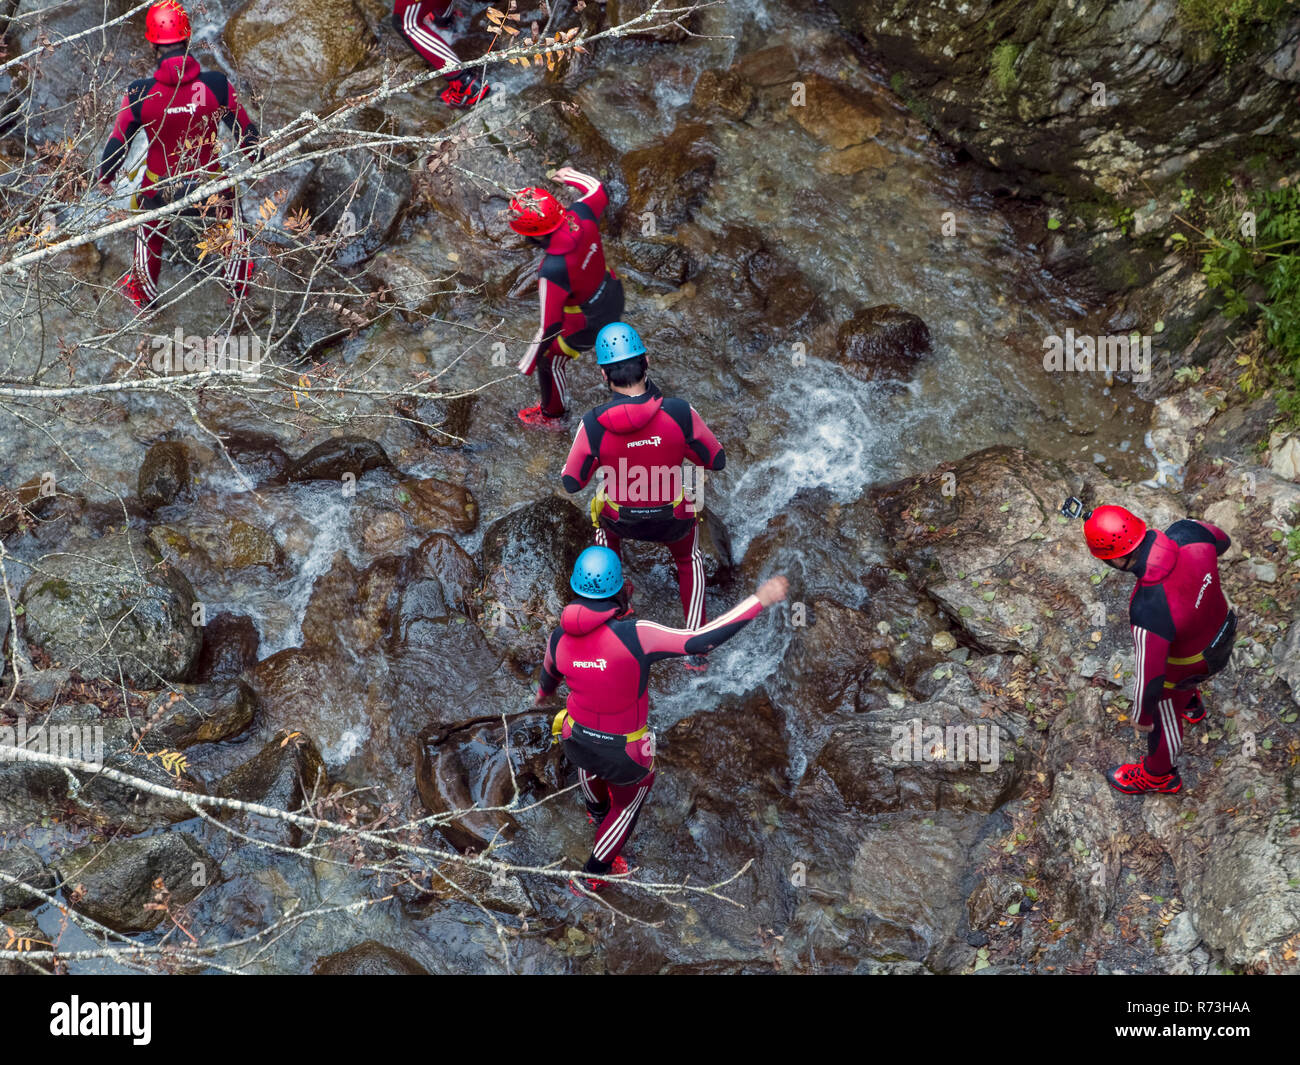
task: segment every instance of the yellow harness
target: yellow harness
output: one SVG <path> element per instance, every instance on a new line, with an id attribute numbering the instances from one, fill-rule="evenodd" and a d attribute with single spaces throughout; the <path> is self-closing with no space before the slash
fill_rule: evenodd
<path id="1" fill-rule="evenodd" d="M 561 736 L 565 723 L 572 723 L 572 719 L 565 707 L 559 711 L 553 719 L 551 733 L 553 742 Z M 612 737 L 621 735 L 627 743 L 633 742 L 646 736 L 650 731 L 648 725 L 630 734 L 607 734 Z"/>

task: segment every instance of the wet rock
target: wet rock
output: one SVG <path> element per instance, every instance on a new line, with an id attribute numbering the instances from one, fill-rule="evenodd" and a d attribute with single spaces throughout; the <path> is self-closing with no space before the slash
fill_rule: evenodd
<path id="1" fill-rule="evenodd" d="M 906 380 L 914 374 L 916 362 L 931 348 L 930 330 L 919 317 L 891 304 L 859 309 L 848 321 L 841 324 L 837 333 L 838 360 L 857 376 L 867 380 L 881 378 Z"/>
<path id="2" fill-rule="evenodd" d="M 688 250 L 669 240 L 660 240 L 624 238 L 618 246 L 624 273 L 630 272 L 645 284 L 671 288 L 682 286 L 698 272 L 698 263 Z"/>
<path id="3" fill-rule="evenodd" d="M 690 220 L 707 195 L 716 167 L 715 150 L 709 141 L 709 128 L 701 124 L 685 123 L 677 127 L 663 142 L 627 153 L 621 160 L 629 195 L 625 215 L 628 224 L 639 227 L 648 213 L 652 215 L 656 231 L 670 233 Z"/>
<path id="4" fill-rule="evenodd" d="M 79 815 L 102 830 L 117 830 L 131 835 L 196 817 L 191 807 L 181 800 L 158 796 L 132 785 L 90 773 L 76 771 L 83 784 L 74 798 L 74 805 Z M 198 784 L 189 774 L 187 766 L 175 765 L 175 772 L 170 772 L 161 758 L 149 759 L 143 744 L 137 751 L 124 746 L 112 751 L 113 744 L 106 744 L 110 749 L 102 761 L 105 767 L 131 775 L 147 783 L 185 792 L 198 792 Z M 105 736 L 115 730 L 111 720 L 105 722 Z"/>
<path id="5" fill-rule="evenodd" d="M 392 464 L 383 448 L 373 440 L 351 436 L 341 436 L 324 441 L 290 465 L 288 476 L 290 481 L 327 480 L 340 480 L 344 474 L 351 474 L 358 479 L 367 471 L 378 468 L 391 468 Z"/>
<path id="6" fill-rule="evenodd" d="M 436 825 L 450 843 L 460 851 L 481 849 L 499 833 L 508 840 L 518 825 L 501 807 L 509 805 L 515 797 L 515 784 L 511 776 L 511 765 L 522 797 L 531 797 L 556 784 L 550 758 L 550 714 L 537 712 L 513 715 L 509 720 L 510 737 L 507 745 L 500 720 L 476 723 L 448 730 L 434 725 L 424 731 L 418 740 L 417 788 L 425 808 L 433 815 L 454 815 Z"/>
<path id="7" fill-rule="evenodd" d="M 318 167 L 304 190 L 303 204 L 311 214 L 317 233 L 337 235 L 341 243 L 334 260 L 341 266 L 353 266 L 374 254 L 383 245 L 411 196 L 411 179 L 404 169 L 392 166 L 378 167 L 374 155 L 368 152 L 344 152 L 328 156 Z"/>
<path id="8" fill-rule="evenodd" d="M 247 433 L 223 438 L 222 443 L 226 453 L 248 480 L 250 487 L 281 483 L 285 480 L 291 460 L 274 437 L 259 434 Z"/>
<path id="9" fill-rule="evenodd" d="M 1017 740 L 1031 740 L 1031 730 L 1024 716 L 985 700 L 964 673 L 958 673 L 932 700 L 881 707 L 835 727 L 809 771 L 808 786 L 820 786 L 819 775 L 824 773 L 847 805 L 864 813 L 899 810 L 942 810 L 992 812 L 1017 794 L 1030 764 L 1032 747 L 1018 747 Z"/>
<path id="10" fill-rule="evenodd" d="M 2 761 L 0 765 L 0 825 L 18 828 L 38 823 L 52 811 L 64 809 L 68 794 L 68 781 L 64 773 L 54 766 L 25 762 Z M 4 727 L 0 727 L 0 742 L 13 743 L 12 738 Z"/>
<path id="11" fill-rule="evenodd" d="M 269 530 L 234 516 L 221 516 L 209 521 L 188 521 L 183 524 L 166 524 L 154 526 L 149 533 L 150 539 L 166 560 L 191 573 L 200 568 L 222 572 L 258 566 L 273 570 L 284 562 L 284 553 Z"/>
<path id="12" fill-rule="evenodd" d="M 420 400 L 415 409 L 415 415 L 428 439 L 434 444 L 452 447 L 462 445 L 468 436 L 476 398 L 471 395 L 444 397 L 432 397 Z"/>
<path id="13" fill-rule="evenodd" d="M 492 524 L 484 534 L 483 551 L 484 582 L 480 593 L 481 625 L 492 647 L 506 650 L 515 662 L 540 662 L 545 641 L 562 610 L 573 598 L 567 583 L 578 554 L 590 543 L 591 523 L 577 507 L 555 496 L 518 508 Z"/>
<path id="14" fill-rule="evenodd" d="M 445 274 L 441 276 L 428 270 L 424 262 L 398 249 L 383 249 L 376 254 L 366 268 L 367 276 L 387 290 L 392 299 L 410 320 L 417 321 L 428 315 L 445 302 L 447 294 L 455 290 L 455 283 Z"/>
<path id="15" fill-rule="evenodd" d="M 195 679 L 199 684 L 234 679 L 257 662 L 260 636 L 254 623 L 250 617 L 222 612 L 209 619 L 204 629 L 203 647 L 195 667 Z"/>
<path id="16" fill-rule="evenodd" d="M 692 98 L 692 107 L 703 112 L 716 112 L 735 120 L 742 120 L 754 105 L 754 91 L 738 72 L 731 70 L 710 70 L 703 71 L 697 81 Z"/>
<path id="17" fill-rule="evenodd" d="M 800 270 L 784 256 L 774 250 L 759 236 L 757 248 L 746 259 L 746 276 L 760 299 L 766 321 L 781 323 L 783 327 L 789 328 L 806 323 L 811 318 L 822 318 L 824 311 L 819 296 Z"/>
<path id="18" fill-rule="evenodd" d="M 146 454 L 138 473 L 137 496 L 144 505 L 151 510 L 170 504 L 183 492 L 187 491 L 190 485 L 190 467 L 185 444 L 179 441 L 165 441 L 153 445 Z"/>
<path id="19" fill-rule="evenodd" d="M 366 654 L 375 648 L 388 631 L 390 616 L 398 598 L 398 575 L 402 560 L 391 557 L 381 559 L 359 573 L 343 551 L 335 556 L 331 570 L 317 581 L 302 622 L 303 646 L 355 657 Z"/>
<path id="20" fill-rule="evenodd" d="M 654 17 L 627 33 L 629 38 L 663 42 L 681 42 L 689 36 L 688 30 L 694 29 L 699 16 L 696 12 L 673 19 Z M 607 22 L 611 26 L 625 24 L 650 12 L 653 6 L 653 0 L 607 0 L 605 6 Z"/>
<path id="21" fill-rule="evenodd" d="M 815 73 L 810 73 L 801 79 L 805 87 L 803 105 L 791 105 L 790 112 L 802 128 L 833 149 L 840 150 L 862 144 L 875 136 L 881 129 L 881 109 L 870 98 Z"/>
<path id="22" fill-rule="evenodd" d="M 765 88 L 789 86 L 800 77 L 800 64 L 788 45 L 777 45 L 745 54 L 739 60 L 734 68 L 740 76 L 753 85 Z"/>
<path id="23" fill-rule="evenodd" d="M 877 629 L 877 622 L 867 615 L 830 600 L 819 599 L 807 605 L 783 663 L 782 678 L 795 693 L 790 700 L 815 713 L 860 712 L 866 709 L 866 686 L 871 673 L 878 668 L 889 664 L 894 642 L 888 633 L 882 635 Z"/>
<path id="24" fill-rule="evenodd" d="M 164 682 L 184 680 L 189 675 L 201 647 L 201 630 L 192 623 L 191 614 L 197 598 L 187 578 L 174 567 L 162 561 L 144 538 L 133 532 L 111 534 L 68 553 L 55 553 L 42 559 L 40 569 L 23 587 L 24 625 L 27 644 L 41 648 L 58 664 L 79 670 L 85 677 L 119 677 L 119 669 L 128 684 L 148 689 Z"/>
<path id="25" fill-rule="evenodd" d="M 1126 619 L 1131 584 L 1102 574 L 1083 543 L 1080 526 L 1059 515 L 1060 501 L 1082 489 L 1088 507 L 1105 502 L 1123 504 L 1161 528 L 1184 516 L 1167 495 L 1140 487 L 1120 487 L 1093 469 L 1079 471 L 1019 449 L 997 447 L 978 452 L 949 467 L 872 490 L 869 495 L 896 553 L 897 565 L 919 583 L 976 644 L 986 650 L 1036 652 L 1045 660 L 1076 664 L 1089 652 L 1106 659 L 1131 644 Z"/>
<path id="26" fill-rule="evenodd" d="M 32 950 L 50 950 L 50 940 L 41 929 L 33 915 L 23 910 L 12 910 L 7 912 L 0 911 L 0 932 L 8 930 L 7 940 L 11 936 L 18 942 L 26 941 Z M 30 975 L 53 972 L 53 962 L 46 960 L 37 961 L 30 960 L 0 960 L 0 976 Z"/>
<path id="27" fill-rule="evenodd" d="M 353 0 L 323 0 L 306 6 L 293 0 L 249 0 L 227 21 L 224 38 L 238 72 L 253 84 L 264 89 L 275 86 L 267 101 L 276 120 L 283 120 L 303 109 L 315 110 L 321 105 L 328 84 L 362 64 L 374 40 Z"/>
<path id="28" fill-rule="evenodd" d="M 422 567 L 416 570 L 421 576 L 438 582 L 444 602 L 448 605 L 464 611 L 480 579 L 480 574 L 473 558 L 448 535 L 441 533 L 435 533 L 419 545 L 414 555 Z"/>
<path id="29" fill-rule="evenodd" d="M 478 520 L 478 505 L 471 492 L 463 486 L 435 478 L 403 479 L 393 488 L 392 499 L 417 529 L 424 532 L 442 529 L 457 533 L 468 533 L 476 527 Z"/>
<path id="30" fill-rule="evenodd" d="M 144 838 L 92 844 L 67 854 L 54 863 L 65 897 L 82 896 L 72 904 L 77 911 L 117 931 L 124 933 L 151 931 L 165 919 L 164 911 L 145 908 L 156 898 L 155 880 L 161 880 L 168 893 L 167 902 L 174 910 L 198 897 L 203 887 L 220 881 L 220 867 L 187 832 L 170 832 Z"/>
<path id="31" fill-rule="evenodd" d="M 1159 458 L 1178 468 L 1185 467 L 1192 452 L 1195 436 L 1214 416 L 1223 404 L 1226 394 L 1223 389 L 1211 386 L 1195 386 L 1160 400 L 1153 411 L 1149 443 Z"/>
<path id="32" fill-rule="evenodd" d="M 150 703 L 145 713 L 146 730 L 142 729 L 141 744 L 150 749 L 181 749 L 203 743 L 215 743 L 239 735 L 252 724 L 257 708 L 257 700 L 252 688 L 244 681 L 199 685 L 185 685 L 159 692 Z"/>
<path id="33" fill-rule="evenodd" d="M 254 756 L 221 778 L 214 787 L 214 795 L 261 804 L 289 812 L 299 811 L 306 801 L 321 797 L 329 784 L 320 753 L 312 739 L 301 732 L 280 732 Z"/>
<path id="34" fill-rule="evenodd" d="M 72 682 L 71 671 L 65 668 L 43 669 L 45 670 L 22 671 L 14 694 L 16 700 L 36 708 L 44 707 L 56 701 Z M 0 621 L 0 635 L 6 630 L 5 624 Z"/>
<path id="35" fill-rule="evenodd" d="M 55 878 L 37 853 L 25 844 L 15 843 L 7 846 L 0 854 L 0 872 L 17 879 L 48 894 L 54 891 L 56 884 Z M 40 898 L 0 878 L 0 911 L 36 908 L 44 904 Z"/>
<path id="36" fill-rule="evenodd" d="M 982 931 L 990 929 L 1005 915 L 1009 906 L 1020 901 L 1024 896 L 1023 886 L 1012 877 L 1004 874 L 992 874 L 981 878 L 966 903 L 969 924 L 973 930 Z"/>
<path id="37" fill-rule="evenodd" d="M 369 698 L 368 678 L 350 655 L 338 655 L 321 648 L 288 648 L 262 661 L 250 672 L 249 680 L 257 695 L 261 709 L 258 723 L 260 733 L 299 731 L 314 737 L 328 765 L 343 765 L 360 750 L 371 735 L 374 710 Z"/>
<path id="38" fill-rule="evenodd" d="M 367 940 L 347 950 L 326 956 L 318 960 L 312 970 L 313 975 L 369 976 L 374 975 L 428 975 L 428 971 L 411 957 L 373 940 Z"/>

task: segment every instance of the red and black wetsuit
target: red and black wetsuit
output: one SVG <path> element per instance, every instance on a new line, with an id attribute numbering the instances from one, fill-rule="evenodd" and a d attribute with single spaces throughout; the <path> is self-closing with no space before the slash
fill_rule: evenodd
<path id="1" fill-rule="evenodd" d="M 1130 601 L 1130 618 L 1136 654 L 1134 708 L 1138 725 L 1153 725 L 1144 766 L 1149 774 L 1162 777 L 1171 772 L 1181 747 L 1183 724 L 1182 714 L 1196 697 L 1195 680 L 1212 672 L 1203 655 L 1228 621 L 1229 607 L 1221 587 L 1217 559 L 1231 546 L 1228 534 L 1208 523 L 1187 519 L 1175 523 L 1163 533 L 1151 528 L 1140 543 L 1132 570 L 1139 578 Z"/>
<path id="2" fill-rule="evenodd" d="M 683 474 L 684 462 L 709 470 L 724 469 L 725 451 L 694 408 L 684 400 L 664 397 L 650 381 L 640 396 L 619 395 L 584 415 L 561 476 L 567 493 L 578 492 L 599 474 L 599 491 L 592 512 L 597 521 L 596 542 L 620 553 L 622 538 L 667 543 L 674 559 L 687 629 L 696 629 L 705 622 L 703 561 L 699 546 L 699 482 L 693 479 L 689 490 Z"/>
<path id="3" fill-rule="evenodd" d="M 438 31 L 449 23 L 449 12 L 452 7 L 452 0 L 396 0 L 392 18 L 396 29 L 418 54 L 427 61 L 434 70 L 442 72 L 449 79 L 459 72 L 461 61 L 442 35 Z"/>
<path id="4" fill-rule="evenodd" d="M 706 654 L 733 636 L 762 611 L 762 603 L 752 595 L 712 623 L 695 630 L 673 629 L 647 621 L 628 618 L 616 620 L 619 608 L 611 601 L 584 601 L 568 605 L 548 642 L 540 686 L 545 695 L 553 694 L 564 679 L 570 688 L 561 734 L 566 757 L 578 767 L 586 806 L 598 825 L 592 852 L 584 868 L 593 875 L 607 872 L 635 826 L 642 805 L 654 781 L 654 733 L 647 727 L 649 666 L 669 657 Z"/>
<path id="5" fill-rule="evenodd" d="M 540 327 L 518 368 L 525 374 L 537 373 L 542 412 L 555 418 L 564 413 L 567 402 L 567 361 L 594 347 L 597 334 L 605 326 L 621 319 L 624 306 L 623 283 L 607 268 L 598 221 L 609 200 L 600 182 L 583 174 L 565 179 L 566 183 L 585 190 L 585 195 L 565 212 L 560 228 L 542 239 L 546 253 L 539 267 Z"/>
<path id="6" fill-rule="evenodd" d="M 100 166 L 100 180 L 110 182 L 124 160 L 129 142 L 143 127 L 149 142 L 144 179 L 136 201 L 143 210 L 153 210 L 220 174 L 217 133 L 219 122 L 238 133 L 240 147 L 251 160 L 259 157 L 258 133 L 223 72 L 202 70 L 192 55 L 178 55 L 163 59 L 153 77 L 132 81 L 124 96 Z M 216 205 L 203 207 L 203 212 L 217 219 L 231 221 L 235 249 L 226 266 L 224 280 L 235 296 L 243 296 L 253 267 L 248 255 L 247 235 L 238 212 L 234 191 L 227 190 Z M 165 217 L 138 228 L 133 270 L 149 302 L 156 298 L 161 251 L 171 220 Z"/>

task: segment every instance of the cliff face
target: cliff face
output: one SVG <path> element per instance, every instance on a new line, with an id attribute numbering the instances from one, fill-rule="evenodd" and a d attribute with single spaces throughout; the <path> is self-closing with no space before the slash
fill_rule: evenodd
<path id="1" fill-rule="evenodd" d="M 1264 148 L 1271 137 L 1294 141 L 1300 121 L 1300 12 L 1244 25 L 1228 47 L 1176 0 L 1024 0 L 957 2 L 950 0 L 829 0 L 848 29 L 860 33 L 891 70 L 893 87 L 929 122 L 982 161 L 1017 174 L 1032 185 L 1069 194 L 1123 197 L 1131 190 L 1159 186 L 1199 163 L 1214 165 Z"/>

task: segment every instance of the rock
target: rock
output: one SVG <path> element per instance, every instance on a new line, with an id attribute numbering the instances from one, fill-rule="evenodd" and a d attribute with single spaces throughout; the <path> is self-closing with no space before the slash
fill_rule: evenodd
<path id="1" fill-rule="evenodd" d="M 94 774 L 76 771 L 83 784 L 73 800 L 77 813 L 102 830 L 116 830 L 131 835 L 196 817 L 193 809 L 181 800 L 158 796 L 132 785 Z M 103 763 L 106 768 L 129 774 L 146 782 L 183 792 L 199 792 L 198 784 L 189 774 L 187 766 L 178 766 L 173 774 L 160 761 L 146 757 L 147 742 L 139 751 L 130 749 L 129 740 L 121 743 L 107 742 Z M 107 738 L 119 732 L 120 720 L 104 719 L 104 733 Z"/>
<path id="2" fill-rule="evenodd" d="M 935 633 L 931 640 L 931 646 L 937 651 L 941 653 L 946 654 L 954 650 L 957 646 L 955 637 L 949 632 L 945 631 Z"/>
<path id="3" fill-rule="evenodd" d="M 812 763 L 803 787 L 821 786 L 820 774 L 832 783 L 846 804 L 860 812 L 966 810 L 990 813 L 1015 796 L 1032 760 L 1032 747 L 1019 747 L 1016 741 L 1034 739 L 1025 716 L 988 705 L 965 674 L 957 674 L 930 700 L 880 708 L 835 725 Z"/>
<path id="4" fill-rule="evenodd" d="M 1157 456 L 1180 470 L 1187 464 L 1197 432 L 1205 427 L 1223 405 L 1226 393 L 1223 389 L 1210 386 L 1195 386 L 1160 400 L 1153 409 L 1150 436 L 1150 446 Z"/>
<path id="5" fill-rule="evenodd" d="M 425 532 L 442 529 L 464 534 L 472 531 L 478 523 L 478 504 L 466 487 L 435 478 L 401 480 L 395 487 L 393 497 L 397 505 L 408 517 L 417 529 Z"/>
<path id="6" fill-rule="evenodd" d="M 828 151 L 820 153 L 816 158 L 814 166 L 819 173 L 841 176 L 856 174 L 866 170 L 879 170 L 889 165 L 894 160 L 894 155 L 882 145 L 873 142 L 849 146 L 842 151 L 834 152 Z"/>
<path id="7" fill-rule="evenodd" d="M 1293 618 L 1283 638 L 1277 641 L 1273 649 L 1273 656 L 1278 676 L 1284 680 L 1290 689 L 1293 699 L 1300 705 L 1300 619 Z"/>
<path id="8" fill-rule="evenodd" d="M 421 576 L 438 582 L 445 603 L 464 611 L 481 577 L 473 558 L 449 536 L 443 533 L 435 533 L 419 545 L 414 555 L 422 564 L 423 568 L 417 571 Z"/>
<path id="9" fill-rule="evenodd" d="M 208 620 L 204 628 L 203 647 L 195 667 L 195 679 L 198 684 L 235 679 L 257 662 L 260 637 L 255 625 L 250 617 L 222 612 Z"/>
<path id="10" fill-rule="evenodd" d="M 200 567 L 221 572 L 244 569 L 256 566 L 273 569 L 284 562 L 284 553 L 269 530 L 236 517 L 222 515 L 208 521 L 188 521 L 183 524 L 154 525 L 149 534 L 150 539 L 165 559 L 191 572 Z"/>
<path id="11" fill-rule="evenodd" d="M 288 812 L 298 812 L 305 802 L 322 796 L 329 785 L 321 756 L 314 742 L 305 733 L 295 732 L 279 733 L 252 758 L 221 778 L 214 787 L 214 794 L 268 806 Z"/>
<path id="12" fill-rule="evenodd" d="M 1220 559 L 1220 567 L 1228 563 L 1236 561 L 1242 557 L 1241 532 L 1241 514 L 1243 507 L 1234 499 L 1223 499 L 1205 508 L 1203 515 L 1204 520 L 1219 527 L 1231 538 L 1232 544 Z"/>
<path id="13" fill-rule="evenodd" d="M 259 699 L 259 733 L 298 731 L 310 735 L 318 744 L 326 764 L 341 767 L 360 751 L 372 732 L 373 707 L 366 677 L 352 657 L 321 648 L 289 648 L 273 655 L 259 663 L 249 674 L 249 680 Z"/>
<path id="14" fill-rule="evenodd" d="M 167 892 L 167 903 L 174 910 L 194 900 L 206 886 L 219 882 L 221 868 L 187 832 L 170 832 L 142 838 L 91 844 L 58 859 L 53 866 L 60 879 L 63 894 L 70 900 L 80 892 L 80 900 L 69 903 L 79 912 L 121 933 L 149 932 L 164 920 L 164 911 L 146 909 L 156 898 L 155 880 L 161 880 Z"/>
<path id="15" fill-rule="evenodd" d="M 216 743 L 239 735 L 252 724 L 257 708 L 257 699 L 251 687 L 245 681 L 236 681 L 202 685 L 184 685 L 157 693 L 145 712 L 145 722 L 151 723 L 141 741 L 149 749 L 182 749 L 202 743 Z"/>
<path id="16" fill-rule="evenodd" d="M 473 394 L 447 397 L 432 397 L 421 399 L 417 405 L 415 413 L 421 428 L 431 442 L 440 446 L 454 447 L 463 445 L 468 436 L 476 398 Z"/>
<path id="17" fill-rule="evenodd" d="M 313 448 L 289 467 L 288 478 L 292 481 L 325 480 L 339 481 L 348 472 L 358 479 L 367 471 L 378 468 L 392 468 L 392 463 L 383 449 L 376 441 L 352 436 L 341 436 L 327 440 Z"/>
<path id="18" fill-rule="evenodd" d="M 374 975 L 428 975 L 428 971 L 411 957 L 373 940 L 367 940 L 347 950 L 326 956 L 318 960 L 312 970 L 313 975 L 369 976 Z"/>
<path id="19" fill-rule="evenodd" d="M 708 139 L 710 130 L 702 124 L 686 123 L 679 125 L 664 141 L 627 153 L 621 161 L 628 190 L 628 200 L 625 215 L 628 223 L 640 228 L 645 215 L 652 214 L 656 232 L 671 233 L 690 220 L 707 195 L 716 167 L 715 151 Z"/>
<path id="20" fill-rule="evenodd" d="M 1059 516 L 1060 501 L 1083 488 L 1086 505 L 1117 502 L 1162 528 L 1184 516 L 1169 496 L 1142 487 L 1123 487 L 1108 481 L 1094 468 L 1079 471 L 1019 449 L 991 448 L 924 476 L 874 488 L 868 493 L 894 550 L 896 566 L 910 574 L 979 647 L 988 651 L 1029 653 L 1073 671 L 1084 654 L 1095 653 L 1105 659 L 1131 644 L 1126 618 L 1131 584 L 1099 573 L 1097 563 L 1086 550 L 1078 524 Z M 1091 640 L 1094 631 L 1102 632 L 1100 643 Z"/>
<path id="21" fill-rule="evenodd" d="M 661 42 L 681 42 L 689 36 L 688 30 L 692 28 L 698 19 L 698 13 L 693 12 L 680 17 L 670 18 L 658 17 L 646 23 L 646 28 L 637 28 L 626 33 L 629 38 Z M 649 12 L 653 5 L 653 0 L 608 0 L 605 6 L 607 23 L 611 26 L 622 25 Z"/>
<path id="22" fill-rule="evenodd" d="M 159 558 L 144 538 L 133 532 L 111 534 L 68 553 L 54 553 L 41 560 L 40 571 L 30 578 L 22 590 L 25 634 L 28 644 L 43 649 L 56 663 L 80 671 L 85 677 L 118 677 L 120 668 L 127 683 L 147 690 L 161 683 L 186 680 L 200 651 L 202 635 L 191 619 L 196 596 L 186 576 Z"/>
<path id="23" fill-rule="evenodd" d="M 68 796 L 68 781 L 62 771 L 54 766 L 27 762 L 0 761 L 0 825 L 20 829 L 49 816 L 50 811 L 62 809 Z M 13 743 L 7 726 L 0 726 L 0 742 Z"/>
<path id="24" fill-rule="evenodd" d="M 550 740 L 550 714 L 533 712 L 509 717 L 510 743 L 506 745 L 501 722 L 474 723 L 450 729 L 432 725 L 419 736 L 416 784 L 425 809 L 435 815 L 459 814 L 436 825 L 451 845 L 461 851 L 481 849 L 499 833 L 508 840 L 517 826 L 510 814 L 490 808 L 506 806 L 514 800 L 511 766 L 524 800 L 534 797 L 539 787 L 556 785 L 553 771 L 548 769 Z"/>
<path id="25" fill-rule="evenodd" d="M 190 487 L 190 467 L 185 445 L 179 441 L 163 441 L 150 447 L 139 469 L 137 484 L 137 495 L 143 505 L 151 510 L 170 504 Z"/>
<path id="26" fill-rule="evenodd" d="M 1020 901 L 1024 896 L 1023 886 L 1013 878 L 1004 874 L 993 874 L 981 878 L 966 903 L 969 924 L 973 930 L 987 931 L 1006 915 L 1008 907 Z"/>
<path id="27" fill-rule="evenodd" d="M 1270 562 L 1263 562 L 1252 558 L 1250 564 L 1251 578 L 1262 583 L 1275 583 L 1278 578 L 1277 564 Z"/>
<path id="28" fill-rule="evenodd" d="M 865 143 L 879 133 L 881 126 L 881 109 L 870 98 L 815 73 L 810 73 L 801 79 L 805 87 L 803 104 L 791 103 L 790 112 L 801 127 L 832 149 L 840 150 Z"/>
<path id="29" fill-rule="evenodd" d="M 18 909 L 7 912 L 0 911 L 0 931 L 9 930 L 6 940 L 11 936 L 19 943 L 25 940 L 33 951 L 51 949 L 51 944 L 31 913 Z M 11 976 L 53 973 L 54 967 L 50 960 L 16 960 L 0 960 L 0 976 Z M 16 944 L 15 949 L 23 949 Z"/>
<path id="30" fill-rule="evenodd" d="M 373 255 L 384 243 L 411 197 L 411 179 L 406 170 L 395 166 L 376 167 L 373 154 L 363 151 L 333 153 L 320 163 L 304 190 L 303 205 L 310 213 L 317 233 L 336 235 L 342 241 L 334 259 L 342 267 L 354 266 Z"/>
<path id="31" fill-rule="evenodd" d="M 248 487 L 283 483 L 291 461 L 275 437 L 253 433 L 241 433 L 222 438 L 222 444 L 229 458 L 235 463 L 242 475 L 248 479 Z"/>
<path id="32" fill-rule="evenodd" d="M 23 843 L 12 843 L 0 852 L 0 872 L 5 874 L 48 894 L 54 891 L 56 884 L 55 878 L 37 853 Z M 40 898 L 5 880 L 0 878 L 0 911 L 37 908 L 45 904 Z"/>
<path id="33" fill-rule="evenodd" d="M 1276 475 L 1289 481 L 1300 481 L 1300 434 L 1285 435 L 1275 432 L 1270 438 L 1269 449 L 1270 453 L 1269 468 Z"/>
<path id="34" fill-rule="evenodd" d="M 931 348 L 930 330 L 919 317 L 892 305 L 881 305 L 858 310 L 848 321 L 841 324 L 837 333 L 838 360 L 857 376 L 867 380 L 880 378 L 907 379 L 914 373 L 915 363 Z"/>
<path id="35" fill-rule="evenodd" d="M 494 522 L 485 532 L 482 549 L 484 581 L 480 594 L 482 627 L 490 645 L 507 651 L 515 662 L 540 662 L 546 639 L 565 605 L 574 598 L 567 583 L 578 554 L 589 544 L 591 532 L 590 520 L 576 507 L 557 496 L 551 496 L 519 508 Z"/>
<path id="36" fill-rule="evenodd" d="M 15 699 L 32 707 L 39 708 L 47 706 L 56 701 L 72 682 L 71 671 L 65 668 L 55 668 L 42 670 L 22 671 L 15 693 Z M 4 624 L 0 621 L 0 635 L 4 630 Z M 8 613 L 0 610 L 0 614 Z"/>
<path id="37" fill-rule="evenodd" d="M 306 6 L 293 0 L 249 0 L 226 23 L 224 38 L 239 74 L 264 88 L 274 84 L 277 90 L 267 96 L 275 121 L 287 119 L 304 109 L 315 110 L 321 106 L 327 85 L 362 64 L 374 40 L 353 0 L 324 0 Z"/>
<path id="38" fill-rule="evenodd" d="M 398 598 L 398 571 L 402 561 L 391 557 L 381 559 L 359 573 L 348 559 L 345 552 L 339 551 L 335 557 L 331 570 L 317 580 L 302 622 L 303 647 L 356 657 L 369 654 L 387 634 L 393 609 Z"/>
<path id="39" fill-rule="evenodd" d="M 692 98 L 692 107 L 701 112 L 716 112 L 735 120 L 742 120 L 753 106 L 754 92 L 748 83 L 734 70 L 710 70 L 702 71 L 697 81 Z"/>
<path id="40" fill-rule="evenodd" d="M 1190 953 L 1201 943 L 1201 937 L 1196 928 L 1191 914 L 1185 911 L 1174 916 L 1167 926 L 1162 939 L 1162 947 L 1171 953 L 1180 954 Z"/>

